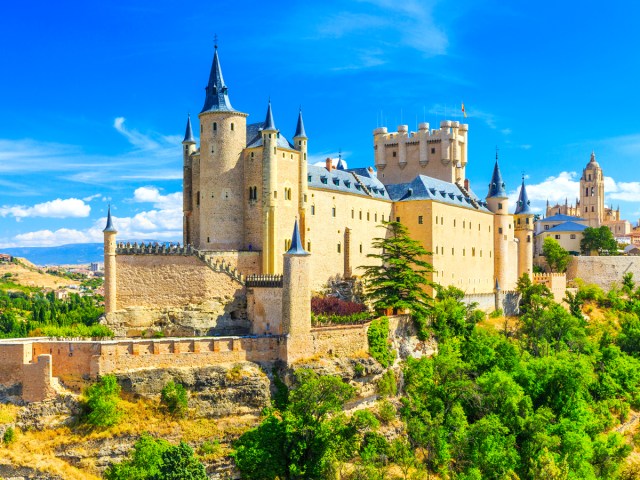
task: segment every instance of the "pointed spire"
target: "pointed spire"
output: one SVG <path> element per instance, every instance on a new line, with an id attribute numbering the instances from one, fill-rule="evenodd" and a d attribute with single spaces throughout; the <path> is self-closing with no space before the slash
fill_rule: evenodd
<path id="1" fill-rule="evenodd" d="M 227 92 L 228 90 L 224 82 L 218 55 L 217 45 L 216 43 L 213 61 L 210 73 L 209 81 L 205 89 L 206 93 L 205 102 L 201 113 L 211 111 L 234 111 L 234 110 L 230 103 Z"/>
<path id="2" fill-rule="evenodd" d="M 339 170 L 346 170 L 346 164 L 343 160 L 342 158 L 341 149 L 339 152 L 338 161 L 336 165 L 336 169 Z"/>
<path id="3" fill-rule="evenodd" d="M 521 188 L 519 196 L 516 205 L 515 215 L 533 215 L 528 197 L 525 186 L 524 176 L 523 175 Z"/>
<path id="4" fill-rule="evenodd" d="M 300 107 L 297 123 L 296 130 L 293 138 L 308 138 L 306 134 L 303 121 L 302 112 L 301 108 Z"/>
<path id="5" fill-rule="evenodd" d="M 104 230 L 103 229 L 103 233 L 117 233 L 117 231 L 114 226 L 112 220 L 110 209 L 110 205 L 109 203 L 108 209 L 108 213 L 106 226 Z"/>
<path id="6" fill-rule="evenodd" d="M 276 131 L 275 123 L 273 117 L 270 98 L 269 100 L 267 112 L 263 128 L 263 130 L 269 130 Z"/>
<path id="7" fill-rule="evenodd" d="M 500 291 L 501 289 L 497 278 L 496 277 L 495 284 L 495 288 L 494 286 L 495 291 Z"/>
<path id="8" fill-rule="evenodd" d="M 498 162 L 498 151 L 496 148 L 496 159 L 491 181 L 489 185 L 489 190 L 487 198 L 497 197 L 495 198 L 507 198 L 507 196 L 505 188 L 505 184 L 502 178 Z"/>
<path id="9" fill-rule="evenodd" d="M 186 128 L 185 135 L 184 139 L 182 143 L 184 144 L 189 143 L 196 143 L 195 140 L 193 133 L 190 117 L 189 113 Z"/>
<path id="10" fill-rule="evenodd" d="M 299 232 L 297 217 L 294 224 L 294 228 L 292 236 L 290 249 L 286 253 L 290 255 L 309 255 L 309 253 L 303 248 L 302 243 Z"/>

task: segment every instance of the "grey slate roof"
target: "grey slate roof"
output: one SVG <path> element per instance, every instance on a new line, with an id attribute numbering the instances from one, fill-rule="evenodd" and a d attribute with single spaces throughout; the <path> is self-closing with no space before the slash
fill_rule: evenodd
<path id="1" fill-rule="evenodd" d="M 228 90 L 224 82 L 220 65 L 217 48 L 216 46 L 208 84 L 205 88 L 206 93 L 205 102 L 201 113 L 211 111 L 235 111 L 231 105 L 228 96 Z"/>
<path id="2" fill-rule="evenodd" d="M 573 222 L 580 221 L 585 221 L 585 219 L 583 218 L 571 216 L 561 214 L 557 214 L 543 219 L 540 221 L 547 222 L 562 222 L 569 221 Z"/>
<path id="3" fill-rule="evenodd" d="M 533 215 L 533 211 L 532 211 L 526 190 L 525 185 L 524 178 L 523 178 L 518 200 L 517 199 L 515 214 L 518 215 Z"/>
<path id="4" fill-rule="evenodd" d="M 185 136 L 183 142 L 184 143 L 196 143 L 195 140 L 192 129 L 192 127 L 190 119 L 190 115 L 189 114 L 186 127 Z"/>
<path id="5" fill-rule="evenodd" d="M 117 231 L 114 226 L 112 220 L 110 209 L 110 204 L 108 208 L 108 213 L 106 226 L 104 230 L 102 231 L 105 233 L 110 232 L 117 233 Z"/>
<path id="6" fill-rule="evenodd" d="M 486 203 L 482 202 L 473 192 L 469 190 L 470 197 L 465 196 L 457 185 L 430 177 L 423 175 L 419 175 L 412 182 L 392 185 L 387 185 L 387 190 L 391 199 L 395 201 L 427 200 L 431 200 L 485 212 L 490 212 L 486 207 Z M 479 206 L 477 210 L 474 206 L 472 200 L 476 202 Z"/>
<path id="7" fill-rule="evenodd" d="M 486 198 L 493 198 L 491 197 L 502 198 L 507 198 L 505 184 L 502 178 L 501 173 L 499 168 L 497 156 L 496 155 L 496 160 L 491 181 L 489 185 L 489 190 Z"/>
<path id="8" fill-rule="evenodd" d="M 263 129 L 266 130 L 277 130 L 274 120 L 272 112 L 271 103 L 269 99 L 268 106 Z"/>
<path id="9" fill-rule="evenodd" d="M 310 253 L 306 251 L 303 247 L 299 232 L 298 223 L 297 218 L 294 224 L 294 228 L 292 236 L 291 245 L 289 249 L 285 254 L 294 255 L 301 255 L 303 256 L 310 255 Z"/>
<path id="10" fill-rule="evenodd" d="M 264 128 L 264 122 L 257 122 L 259 123 L 248 124 L 246 127 L 247 148 L 251 148 L 258 147 L 263 145 L 262 133 L 261 133 Z M 277 146 L 281 148 L 294 149 L 294 145 L 290 142 L 280 133 L 278 133 Z"/>
<path id="11" fill-rule="evenodd" d="M 389 200 L 389 196 L 383 184 L 375 177 L 368 177 L 355 174 L 355 179 L 352 171 L 334 169 L 330 172 L 323 166 L 308 165 L 308 187 L 336 191 Z"/>
<path id="12" fill-rule="evenodd" d="M 305 132 L 301 109 L 300 109 L 295 133 L 293 138 L 297 138 L 298 137 L 303 138 L 307 138 L 306 132 Z"/>
<path id="13" fill-rule="evenodd" d="M 581 232 L 587 228 L 589 228 L 585 225 L 581 224 L 571 221 L 566 222 L 562 223 L 553 227 L 548 230 L 545 230 L 541 233 L 558 232 Z"/>

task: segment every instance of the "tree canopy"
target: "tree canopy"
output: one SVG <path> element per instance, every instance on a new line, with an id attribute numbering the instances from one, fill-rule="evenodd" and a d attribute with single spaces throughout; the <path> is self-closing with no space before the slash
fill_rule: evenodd
<path id="1" fill-rule="evenodd" d="M 581 240 L 580 245 L 582 253 L 587 255 L 594 251 L 601 255 L 611 255 L 617 253 L 617 243 L 610 229 L 604 225 L 600 227 L 587 227 L 583 232 L 583 237 Z"/>
<path id="2" fill-rule="evenodd" d="M 542 250 L 548 265 L 552 272 L 557 272 L 561 273 L 566 271 L 569 262 L 571 258 L 569 252 L 562 247 L 557 240 L 551 237 L 548 237 L 544 239 Z"/>

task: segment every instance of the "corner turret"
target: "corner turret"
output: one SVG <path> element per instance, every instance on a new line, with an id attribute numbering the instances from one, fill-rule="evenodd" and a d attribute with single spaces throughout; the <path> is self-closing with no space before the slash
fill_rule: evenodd
<path id="1" fill-rule="evenodd" d="M 190 115 L 188 116 L 184 139 L 182 143 L 183 147 L 183 242 L 186 246 L 192 243 L 191 233 L 192 229 L 193 191 L 193 165 L 192 156 L 196 151 L 196 143 L 191 124 Z"/>
<path id="2" fill-rule="evenodd" d="M 303 233 L 302 238 L 304 243 L 306 230 L 306 210 L 308 195 L 308 169 L 307 156 L 308 148 L 307 144 L 308 140 L 304 126 L 302 114 L 302 110 L 300 107 L 295 133 L 293 138 L 294 148 L 300 152 L 298 185 L 299 195 L 299 200 L 298 213 L 300 221 L 300 227 Z"/>
<path id="3" fill-rule="evenodd" d="M 277 158 L 277 152 L 279 132 L 276 128 L 270 100 L 269 100 L 264 124 L 261 132 L 263 141 L 262 163 L 263 181 L 263 202 L 262 257 L 262 274 L 269 274 L 276 273 L 280 263 L 276 261 L 276 252 L 278 225 L 276 212 L 278 183 Z"/>
<path id="4" fill-rule="evenodd" d="M 206 95 L 204 105 L 201 113 L 212 111 L 234 111 L 228 96 L 228 89 L 224 81 L 218 55 L 218 48 L 216 44 L 214 47 L 214 57 L 207 86 L 205 88 Z"/>
<path id="5" fill-rule="evenodd" d="M 518 240 L 518 279 L 525 273 L 531 276 L 533 272 L 533 230 L 534 216 L 526 190 L 524 176 L 522 176 L 522 183 L 514 215 L 515 225 L 515 236 Z"/>
<path id="6" fill-rule="evenodd" d="M 104 286 L 104 298 L 105 314 L 110 314 L 116 310 L 117 299 L 116 284 L 116 239 L 117 231 L 113 224 L 109 204 L 106 225 L 103 231 L 104 237 L 104 271 L 105 275 Z"/>
<path id="7" fill-rule="evenodd" d="M 510 264 L 509 251 L 509 247 L 513 242 L 512 218 L 509 214 L 508 209 L 508 197 L 506 191 L 506 187 L 501 174 L 498 161 L 498 153 L 496 149 L 496 159 L 490 184 L 488 193 L 486 199 L 489 210 L 493 213 L 494 227 L 493 233 L 494 237 L 494 270 L 496 281 L 505 288 L 509 289 L 515 286 L 515 282 L 510 282 L 509 268 Z"/>

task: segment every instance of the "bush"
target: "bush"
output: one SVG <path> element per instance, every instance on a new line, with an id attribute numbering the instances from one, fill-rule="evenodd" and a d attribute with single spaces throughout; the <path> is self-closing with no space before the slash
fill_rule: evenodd
<path id="1" fill-rule="evenodd" d="M 328 296 L 326 297 L 313 297 L 311 300 L 311 309 L 313 314 L 321 316 L 348 316 L 365 312 L 367 311 L 367 307 L 363 304 L 342 300 L 336 297 Z"/>
<path id="2" fill-rule="evenodd" d="M 396 353 L 390 348 L 389 333 L 389 322 L 387 317 L 381 317 L 372 321 L 369 327 L 367 334 L 370 355 L 380 363 L 383 367 L 387 367 L 391 365 L 395 359 Z"/>
<path id="3" fill-rule="evenodd" d="M 384 400 L 378 403 L 378 417 L 384 424 L 388 424 L 396 418 L 397 411 L 394 405 L 390 401 Z"/>
<path id="4" fill-rule="evenodd" d="M 87 423 L 94 426 L 103 427 L 108 427 L 116 424 L 119 420 L 121 416 L 121 412 L 119 408 L 120 394 L 121 389 L 114 375 L 105 375 L 98 382 L 88 387 L 84 392 L 85 398 L 84 404 L 85 410 L 84 418 Z"/>
<path id="5" fill-rule="evenodd" d="M 312 325 L 333 324 L 345 325 L 348 324 L 361 324 L 367 322 L 371 317 L 371 312 L 362 312 L 344 316 L 332 314 L 333 315 L 317 315 L 312 313 Z"/>
<path id="6" fill-rule="evenodd" d="M 4 445 L 8 445 L 14 442 L 16 438 L 16 434 L 15 431 L 13 427 L 8 427 L 5 431 L 2 438 Z"/>
<path id="7" fill-rule="evenodd" d="M 500 309 L 495 310 L 489 314 L 489 317 L 492 318 L 498 318 L 504 316 L 504 314 L 503 309 L 499 308 Z"/>
<path id="8" fill-rule="evenodd" d="M 221 449 L 220 441 L 216 440 L 211 441 L 206 441 L 201 444 L 198 451 L 199 455 L 204 456 L 215 456 L 220 453 Z"/>
<path id="9" fill-rule="evenodd" d="M 187 411 L 188 401 L 188 394 L 183 385 L 171 381 L 161 390 L 161 403 L 170 414 L 177 417 L 181 417 L 185 415 Z"/>
<path id="10" fill-rule="evenodd" d="M 378 381 L 378 390 L 379 394 L 383 397 L 394 396 L 397 394 L 397 380 L 395 374 L 393 370 L 387 370 L 381 377 Z"/>

